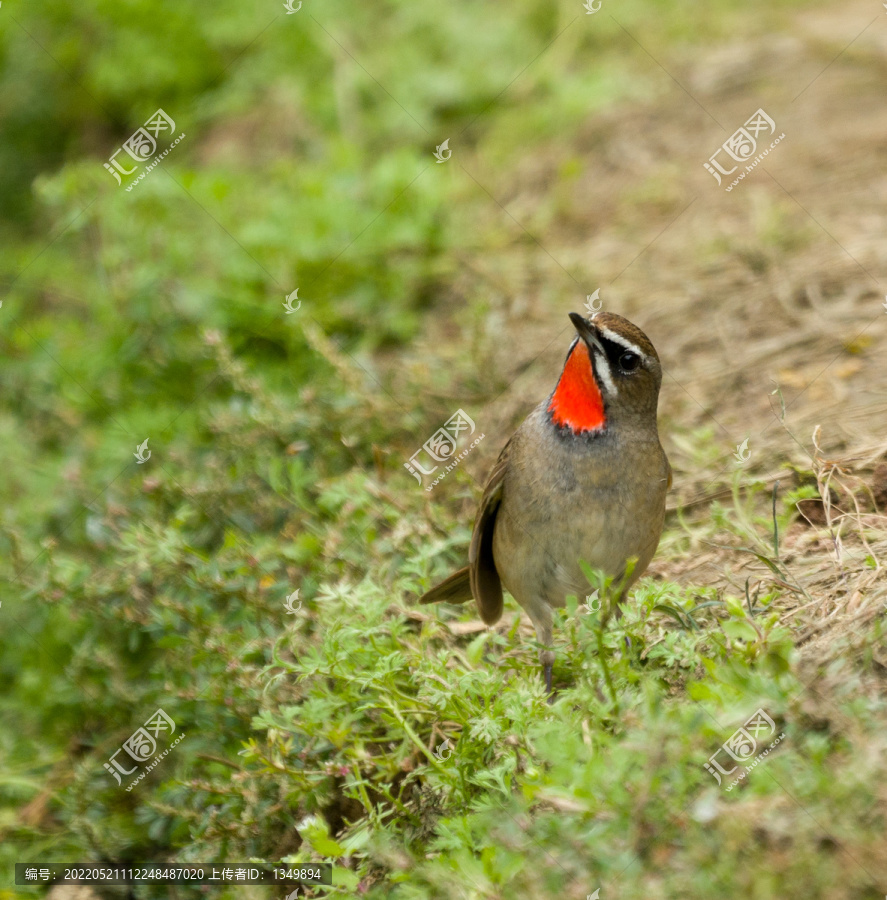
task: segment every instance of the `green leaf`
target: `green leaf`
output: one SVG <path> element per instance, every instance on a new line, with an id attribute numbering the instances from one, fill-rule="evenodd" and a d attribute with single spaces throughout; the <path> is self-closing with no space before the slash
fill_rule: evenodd
<path id="1" fill-rule="evenodd" d="M 664 604 L 656 604 L 652 610 L 661 612 L 671 616 L 687 631 L 691 630 L 681 613 L 674 607 Z"/>
<path id="2" fill-rule="evenodd" d="M 346 849 L 340 844 L 329 836 L 329 830 L 326 821 L 319 816 L 309 816 L 298 825 L 297 830 L 300 836 L 309 843 L 320 856 L 337 858 L 346 855 Z"/>
<path id="3" fill-rule="evenodd" d="M 724 631 L 731 639 L 749 642 L 757 640 L 758 636 L 754 628 L 746 621 L 735 619 L 731 619 L 722 623 L 722 627 Z"/>
<path id="4" fill-rule="evenodd" d="M 491 635 L 490 631 L 483 631 L 474 639 L 473 639 L 466 649 L 466 657 L 472 665 L 477 666 L 481 663 L 485 647 Z"/>

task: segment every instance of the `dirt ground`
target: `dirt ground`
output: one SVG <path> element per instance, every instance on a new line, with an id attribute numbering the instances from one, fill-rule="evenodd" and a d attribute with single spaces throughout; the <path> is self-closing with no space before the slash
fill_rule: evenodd
<path id="1" fill-rule="evenodd" d="M 879 4 L 854 3 L 822 11 L 797 13 L 791 33 L 711 48 L 706 55 L 660 66 L 660 93 L 646 101 L 615 107 L 590 119 L 576 141 L 555 143 L 504 175 L 473 159 L 477 179 L 495 187 L 498 201 L 522 223 L 546 207 L 548 225 L 529 237 L 514 226 L 514 242 L 504 249 L 468 257 L 449 313 L 427 331 L 416 358 L 440 357 L 447 342 L 478 340 L 459 319 L 461 298 L 488 290 L 489 313 L 483 326 L 490 359 L 483 364 L 509 384 L 495 401 L 481 408 L 486 439 L 465 465 L 480 485 L 513 428 L 553 387 L 572 331 L 566 315 L 598 287 L 603 307 L 631 317 L 650 335 L 663 361 L 665 376 L 660 402 L 660 434 L 676 473 L 669 508 L 686 507 L 689 519 L 701 524 L 688 543 L 668 539 L 684 530 L 673 514 L 650 574 L 684 583 L 711 584 L 735 594 L 747 576 L 768 581 L 768 569 L 754 559 L 715 547 L 717 536 L 704 530 L 712 498 L 724 498 L 737 466 L 733 453 L 746 437 L 751 457 L 743 468 L 743 481 L 780 479 L 783 489 L 798 485 L 789 465 L 818 473 L 822 485 L 830 480 L 834 507 L 814 503 L 783 539 L 784 560 L 797 580 L 778 601 L 801 646 L 817 647 L 871 619 L 885 604 L 883 565 L 887 560 L 887 467 L 876 468 L 887 452 L 887 277 L 887 210 L 887 114 L 883 89 L 887 58 L 887 14 Z M 786 137 L 729 193 L 702 166 L 719 146 L 760 107 Z M 578 156 L 582 170 L 565 190 L 560 173 Z M 588 283 L 580 283 L 575 272 L 588 272 Z M 490 215 L 506 215 L 491 204 Z"/>

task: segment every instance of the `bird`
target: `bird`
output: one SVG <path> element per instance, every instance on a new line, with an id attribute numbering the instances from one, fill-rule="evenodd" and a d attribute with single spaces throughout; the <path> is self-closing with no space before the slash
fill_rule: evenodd
<path id="1" fill-rule="evenodd" d="M 559 378 L 550 396 L 535 407 L 504 446 L 488 478 L 476 514 L 466 565 L 418 598 L 420 603 L 464 603 L 474 598 L 483 623 L 494 625 L 503 613 L 503 586 L 526 612 L 535 627 L 546 690 L 552 701 L 553 609 L 565 606 L 567 595 L 582 596 L 589 590 L 579 560 L 613 578 L 614 609 L 618 607 L 655 554 L 664 524 L 666 495 L 672 484 L 672 470 L 658 435 L 657 408 L 663 373 L 659 356 L 647 335 L 628 319 L 607 310 L 585 317 L 573 311 L 568 315 L 575 331 Z"/>

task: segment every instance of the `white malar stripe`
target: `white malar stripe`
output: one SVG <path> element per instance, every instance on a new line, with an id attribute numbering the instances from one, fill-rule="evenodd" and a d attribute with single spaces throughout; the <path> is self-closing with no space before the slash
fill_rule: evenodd
<path id="1" fill-rule="evenodd" d="M 596 329 L 607 339 L 622 346 L 626 349 L 636 353 L 642 359 L 646 361 L 649 358 L 635 345 L 622 336 L 600 325 L 595 325 Z"/>
<path id="2" fill-rule="evenodd" d="M 613 380 L 609 362 L 605 354 L 603 355 L 598 352 L 592 354 L 597 365 L 594 371 L 598 371 L 606 389 L 608 394 L 614 397 L 619 395 L 615 384 Z"/>

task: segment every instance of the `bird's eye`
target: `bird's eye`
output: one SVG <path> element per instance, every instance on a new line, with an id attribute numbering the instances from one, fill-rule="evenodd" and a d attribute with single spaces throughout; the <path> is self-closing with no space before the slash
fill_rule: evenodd
<path id="1" fill-rule="evenodd" d="M 625 372 L 631 372 L 636 370 L 640 364 L 640 359 L 639 355 L 628 350 L 627 352 L 623 353 L 619 359 L 619 367 Z"/>

